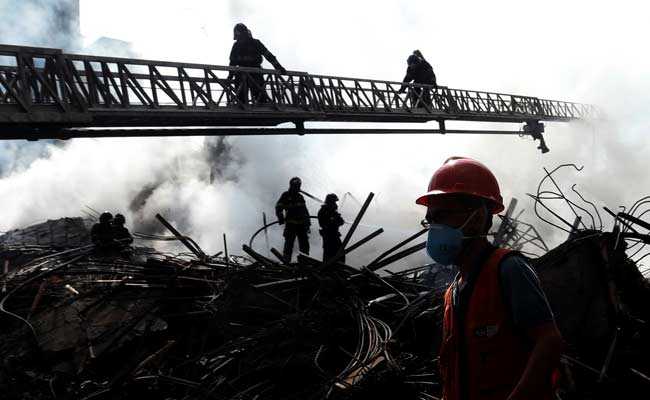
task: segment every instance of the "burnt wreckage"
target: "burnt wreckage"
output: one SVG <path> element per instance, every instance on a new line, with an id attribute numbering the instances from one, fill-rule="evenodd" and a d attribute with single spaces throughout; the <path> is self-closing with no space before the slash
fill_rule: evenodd
<path id="1" fill-rule="evenodd" d="M 90 242 L 88 221 L 76 218 L 48 222 L 0 236 L 2 271 L 0 310 L 0 394 L 7 399 L 343 399 L 383 398 L 436 399 L 440 388 L 435 356 L 439 345 L 442 295 L 448 274 L 432 271 L 431 265 L 411 266 L 403 259 L 423 249 L 422 230 L 387 250 L 366 266 L 346 266 L 344 257 L 382 233 L 381 229 L 352 244 L 351 239 L 372 198 L 371 194 L 362 207 L 337 253 L 323 262 L 300 254 L 295 264 L 272 248 L 273 259 L 254 250 L 252 240 L 240 256 L 228 253 L 224 238 L 224 252 L 212 256 L 159 215 L 158 220 L 173 236 L 136 235 L 139 240 L 179 241 L 189 251 L 175 255 L 140 246 L 119 254 L 99 254 Z M 88 137 L 337 133 L 471 133 L 531 136 L 543 152 L 549 151 L 543 138 L 544 122 L 589 119 L 599 114 L 593 106 L 526 96 L 448 88 L 431 83 L 409 83 L 317 75 L 293 71 L 194 64 L 68 54 L 56 49 L 0 45 L 0 139 L 29 139 Z M 612 213 L 616 221 L 611 233 L 594 222 L 589 229 L 579 217 L 573 226 L 554 213 L 569 229 L 570 239 L 550 252 L 534 227 L 506 214 L 494 242 L 519 250 L 526 243 L 535 245 L 545 253 L 533 261 L 570 347 L 563 359 L 562 399 L 636 397 L 648 389 L 648 285 L 637 265 L 645 255 L 634 258 L 648 241 L 648 225 L 634 208 L 628 213 Z M 438 129 L 305 128 L 305 122 L 431 122 L 438 122 Z M 521 124 L 517 130 L 446 130 L 448 120 Z M 545 208 L 549 192 L 538 191 L 534 201 Z M 398 262 L 402 272 L 378 272 Z M 290 121 L 296 128 L 275 127 Z"/>
<path id="2" fill-rule="evenodd" d="M 287 263 L 280 252 L 271 248 L 274 260 L 252 249 L 253 240 L 242 247 L 243 257 L 221 252 L 208 256 L 197 243 L 183 235 L 161 216 L 157 218 L 173 236 L 134 234 L 140 240 L 179 240 L 189 252 L 172 254 L 137 246 L 129 256 L 98 257 L 89 243 L 87 220 L 63 218 L 0 236 L 0 256 L 3 261 L 0 340 L 0 391 L 5 399 L 138 399 L 353 399 L 376 398 L 438 399 L 440 388 L 436 357 L 440 336 L 442 294 L 447 282 L 430 278 L 431 265 L 412 267 L 403 263 L 404 257 L 423 249 L 422 230 L 387 250 L 365 266 L 350 267 L 339 260 L 382 233 L 381 229 L 351 244 L 352 236 L 373 198 L 370 194 L 347 233 L 340 253 L 325 263 L 300 254 L 296 263 Z M 540 277 L 568 347 L 562 359 L 559 399 L 645 399 L 650 388 L 649 284 L 640 265 L 644 246 L 650 243 L 650 224 L 642 219 L 650 200 L 644 197 L 626 212 L 612 213 L 614 228 L 605 231 L 599 211 L 572 187 L 581 202 L 570 200 L 556 183 L 556 170 L 547 173 L 536 194 L 532 194 L 539 217 L 570 234 L 563 244 L 531 260 Z M 531 234 L 530 226 L 515 218 L 510 208 L 494 237 L 503 246 L 523 250 L 522 242 L 544 241 Z M 553 204 L 559 200 L 576 213 L 576 222 L 570 224 Z M 402 272 L 377 273 L 389 265 L 402 262 Z M 542 189 L 552 181 L 553 190 Z"/>

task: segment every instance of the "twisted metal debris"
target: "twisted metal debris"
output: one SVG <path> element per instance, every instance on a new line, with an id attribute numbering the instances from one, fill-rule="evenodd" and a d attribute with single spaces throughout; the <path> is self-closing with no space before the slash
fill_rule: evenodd
<path id="1" fill-rule="evenodd" d="M 423 229 L 381 253 L 369 264 L 354 268 L 336 261 L 381 234 L 381 229 L 351 244 L 351 239 L 371 200 L 369 195 L 347 233 L 341 253 L 327 264 L 300 254 L 297 263 L 288 263 L 272 248 L 273 260 L 254 250 L 254 237 L 274 222 L 266 223 L 242 249 L 244 256 L 226 251 L 209 256 L 198 244 L 157 215 L 172 236 L 136 234 L 140 240 L 179 241 L 188 251 L 174 255 L 139 246 L 127 257 L 98 257 L 87 244 L 70 247 L 31 243 L 17 233 L 13 242 L 0 241 L 0 258 L 5 260 L 0 305 L 0 391 L 6 399 L 155 399 L 178 400 L 201 399 L 364 399 L 369 398 L 436 399 L 440 392 L 436 358 L 440 338 L 441 294 L 447 282 L 427 278 L 430 266 L 401 266 L 403 271 L 380 276 L 377 271 L 423 248 Z M 562 190 L 557 172 L 579 166 L 567 165 L 548 171 L 533 196 L 538 217 L 570 235 L 562 245 L 548 251 L 540 238 L 538 249 L 546 253 L 530 261 L 537 271 L 567 345 L 560 371 L 558 399 L 644 399 L 650 389 L 650 308 L 650 287 L 642 266 L 650 236 L 650 224 L 643 219 L 650 208 L 650 196 L 618 212 L 603 208 L 614 220 L 609 231 L 599 209 L 576 189 Z M 503 219 L 503 245 L 513 248 L 540 236 L 518 217 Z M 50 229 L 50 238 L 57 238 L 57 229 Z M 576 217 L 571 224 L 566 215 Z"/>
<path id="2" fill-rule="evenodd" d="M 555 315 L 557 324 L 567 344 L 566 352 L 562 359 L 562 387 L 560 399 L 606 399 L 617 398 L 636 399 L 646 398 L 650 388 L 650 307 L 650 283 L 647 279 L 648 270 L 640 263 L 648 254 L 643 252 L 650 239 L 650 224 L 641 218 L 648 212 L 649 196 L 638 200 L 629 208 L 615 213 L 605 206 L 601 209 L 614 219 L 610 229 L 605 228 L 606 223 L 595 203 L 586 199 L 572 183 L 570 190 L 563 190 L 557 175 L 562 171 L 571 170 L 580 172 L 583 168 L 573 164 L 564 164 L 550 171 L 546 169 L 535 194 L 528 194 L 534 201 L 534 211 L 541 221 L 569 235 L 567 241 L 531 262 L 536 269 Z M 566 219 L 568 214 L 574 217 L 573 223 Z"/>
<path id="3" fill-rule="evenodd" d="M 246 256 L 209 256 L 160 216 L 161 222 L 173 233 L 172 237 L 139 234 L 142 240 L 180 240 L 191 252 L 181 255 L 162 254 L 146 248 L 136 248 L 128 258 L 95 256 L 91 245 L 54 252 L 46 248 L 4 276 L 6 292 L 0 304 L 2 322 L 0 352 L 5 361 L 0 373 L 0 390 L 7 399 L 29 398 L 120 399 L 140 398 L 191 399 L 358 399 L 389 394 L 409 399 L 435 399 L 438 381 L 434 360 L 440 298 L 407 272 L 382 278 L 369 268 L 356 269 L 337 262 L 325 264 L 301 254 L 296 264 L 270 259 L 243 245 Z M 378 233 L 349 246 L 348 251 L 365 243 Z"/>

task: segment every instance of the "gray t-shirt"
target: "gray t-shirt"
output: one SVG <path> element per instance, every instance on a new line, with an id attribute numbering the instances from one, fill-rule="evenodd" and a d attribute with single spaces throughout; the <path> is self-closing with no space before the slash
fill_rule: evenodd
<path id="1" fill-rule="evenodd" d="M 515 327 L 525 330 L 534 328 L 544 323 L 553 321 L 554 317 L 550 306 L 536 274 L 525 258 L 519 255 L 513 255 L 505 258 L 501 263 L 500 268 L 501 283 L 505 302 L 510 308 Z"/>
<path id="2" fill-rule="evenodd" d="M 525 258 L 517 254 L 511 254 L 502 260 L 500 266 L 500 276 L 504 300 L 511 312 L 512 319 L 515 327 L 523 331 L 534 328 L 546 322 L 551 322 L 554 318 L 549 304 L 536 274 Z M 453 290 L 454 304 L 459 304 L 458 291 Z M 461 285 L 460 292 L 466 289 L 466 285 Z"/>

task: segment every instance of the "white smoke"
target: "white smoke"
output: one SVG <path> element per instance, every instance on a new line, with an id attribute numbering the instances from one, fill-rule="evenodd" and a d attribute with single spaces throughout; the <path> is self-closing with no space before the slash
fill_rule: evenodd
<path id="1" fill-rule="evenodd" d="M 0 5 L 0 16 L 2 16 L 2 24 L 0 24 L 0 43 L 7 44 L 35 46 L 45 46 L 69 49 L 77 49 L 80 43 L 79 31 L 79 21 L 77 17 L 79 6 L 79 0 L 1 0 Z"/>
<path id="2" fill-rule="evenodd" d="M 378 194 L 355 238 L 382 226 L 387 230 L 372 249 L 382 249 L 417 230 L 424 211 L 414 204 L 414 198 L 425 189 L 431 173 L 451 154 L 476 157 L 495 170 L 506 199 L 518 197 L 528 220 L 537 223 L 524 193 L 534 192 L 544 170 L 569 161 L 586 167 L 577 177 L 565 173 L 567 183 L 575 181 L 585 196 L 614 208 L 649 192 L 646 164 L 650 78 L 649 57 L 641 50 L 650 31 L 644 21 L 642 6 L 627 2 L 572 2 L 548 1 L 543 8 L 532 2 L 449 2 L 442 4 L 425 1 L 331 1 L 325 2 L 283 1 L 231 1 L 226 9 L 221 1 L 112 1 L 110 8 L 82 0 L 82 30 L 88 43 L 103 35 L 130 41 L 143 58 L 227 64 L 234 23 L 245 22 L 287 69 L 326 74 L 398 80 L 404 75 L 406 57 L 417 47 L 433 65 L 441 85 L 504 92 L 598 104 L 609 118 L 594 125 L 548 123 L 546 137 L 551 152 L 542 156 L 530 139 L 496 136 L 341 136 L 229 137 L 231 162 L 219 166 L 220 174 L 212 175 L 214 158 L 207 155 L 216 139 L 124 139 L 74 140 L 62 148 L 49 144 L 42 158 L 13 170 L 14 157 L 34 144 L 21 142 L 20 150 L 6 150 L 4 166 L 12 171 L 0 179 L 1 231 L 47 218 L 78 214 L 85 207 L 125 211 L 130 224 L 150 229 L 153 214 L 160 212 L 212 253 L 222 249 L 222 233 L 228 234 L 229 247 L 238 249 L 261 224 L 263 211 L 272 220 L 274 203 L 293 175 L 302 176 L 305 190 L 322 198 L 329 192 L 354 194 L 361 202 L 370 190 Z M 352 220 L 359 207 L 348 200 L 342 210 L 346 219 Z M 280 229 L 271 231 L 271 246 L 281 246 Z M 551 230 L 542 230 L 553 243 L 564 237 Z M 312 230 L 312 248 L 320 247 L 315 225 Z M 371 256 L 360 250 L 359 263 Z M 310 211 L 315 215 L 319 205 L 310 202 Z M 476 125 L 449 123 L 448 128 Z M 265 247 L 261 236 L 256 246 Z"/>
<path id="3" fill-rule="evenodd" d="M 70 50 L 77 50 L 82 42 L 79 33 L 79 22 L 74 10 L 78 10 L 78 0 L 0 0 L 0 15 L 2 19 L 0 26 L 0 44 L 52 47 Z M 56 142 L 48 141 L 32 143 L 0 141 L 0 177 L 14 171 L 23 170 L 35 160 L 48 155 L 48 145 Z M 6 62 L 7 58 L 3 57 L 2 62 Z"/>

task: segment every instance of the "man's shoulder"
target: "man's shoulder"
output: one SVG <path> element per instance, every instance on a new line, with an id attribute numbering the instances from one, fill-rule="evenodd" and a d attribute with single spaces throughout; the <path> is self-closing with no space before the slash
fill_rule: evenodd
<path id="1" fill-rule="evenodd" d="M 262 49 L 266 47 L 264 45 L 259 39 L 253 38 L 249 41 L 249 45 L 258 49 Z"/>
<path id="2" fill-rule="evenodd" d="M 233 48 L 255 48 L 261 46 L 263 46 L 261 42 L 257 39 L 252 38 L 248 39 L 242 39 L 238 40 L 233 44 Z"/>
<path id="3" fill-rule="evenodd" d="M 514 253 L 503 259 L 500 265 L 500 281 L 501 289 L 510 310 L 515 325 L 524 329 L 528 329 L 553 320 L 553 314 L 539 279 L 536 273 L 526 257 L 519 253 Z"/>
<path id="4" fill-rule="evenodd" d="M 502 288 L 507 292 L 516 292 L 527 293 L 532 290 L 542 292 L 541 285 L 538 275 L 525 256 L 519 253 L 513 253 L 503 258 L 499 266 L 499 277 Z"/>
<path id="5" fill-rule="evenodd" d="M 520 253 L 516 251 L 510 251 L 504 255 L 499 264 L 499 269 L 501 274 L 513 272 L 534 272 L 529 262 L 527 257 Z"/>
<path id="6" fill-rule="evenodd" d="M 233 43 L 232 48 L 234 50 L 238 50 L 245 46 L 246 44 L 246 43 L 240 40 L 238 40 Z"/>
<path id="7" fill-rule="evenodd" d="M 305 202 L 305 200 L 301 193 L 293 193 L 289 191 L 286 191 L 281 194 L 279 202 L 280 201 L 301 202 Z"/>

